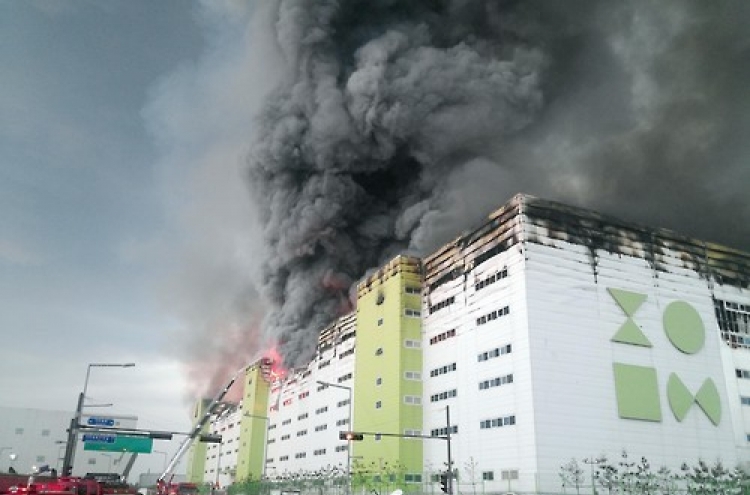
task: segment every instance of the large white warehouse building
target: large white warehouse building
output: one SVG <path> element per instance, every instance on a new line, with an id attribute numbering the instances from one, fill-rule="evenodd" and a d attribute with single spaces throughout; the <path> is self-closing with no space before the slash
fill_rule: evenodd
<path id="1" fill-rule="evenodd" d="M 389 462 L 400 467 L 387 475 L 404 490 L 434 490 L 447 462 L 446 441 L 425 438 L 450 436 L 451 460 L 458 484 L 482 485 L 484 491 L 560 492 L 563 483 L 580 485 L 590 493 L 593 476 L 604 486 L 608 466 L 647 461 L 654 471 L 663 466 L 679 473 L 681 465 L 720 461 L 727 467 L 750 465 L 750 254 L 520 194 L 494 213 L 483 226 L 454 240 L 423 260 L 399 256 L 359 284 L 356 312 L 336 322 L 321 335 L 318 354 L 306 369 L 294 371 L 283 380 L 263 385 L 257 364 L 249 367 L 243 405 L 235 416 L 239 429 L 233 438 L 234 479 L 286 476 L 350 464 L 356 481 L 367 484 L 366 477 L 383 479 L 377 467 Z M 193 462 L 194 479 L 214 480 L 219 462 L 211 458 Z M 365 432 L 363 441 L 342 442 L 336 433 L 344 429 Z M 322 386 L 321 382 L 335 384 L 340 390 Z M 354 408 L 349 413 L 348 391 Z"/>

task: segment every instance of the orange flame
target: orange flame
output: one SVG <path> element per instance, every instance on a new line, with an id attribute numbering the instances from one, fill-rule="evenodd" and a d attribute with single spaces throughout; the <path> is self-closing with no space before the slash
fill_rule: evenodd
<path id="1" fill-rule="evenodd" d="M 288 371 L 283 365 L 283 359 L 275 345 L 267 351 L 262 359 L 262 373 L 265 379 L 270 383 L 283 379 L 287 375 Z"/>

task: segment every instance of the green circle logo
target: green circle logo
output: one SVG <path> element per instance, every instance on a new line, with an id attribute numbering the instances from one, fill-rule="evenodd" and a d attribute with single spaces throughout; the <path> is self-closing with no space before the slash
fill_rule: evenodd
<path id="1" fill-rule="evenodd" d="M 663 326 L 669 340 L 676 348 L 686 354 L 694 354 L 701 350 L 705 342 L 705 328 L 702 320 L 698 312 L 689 304 L 683 301 L 676 301 L 669 304 L 664 311 L 663 316 Z"/>

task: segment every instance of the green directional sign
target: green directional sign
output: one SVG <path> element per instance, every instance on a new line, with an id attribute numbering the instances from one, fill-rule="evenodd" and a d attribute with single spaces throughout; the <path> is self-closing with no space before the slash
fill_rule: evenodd
<path id="1" fill-rule="evenodd" d="M 151 453 L 153 445 L 153 439 L 145 437 L 140 437 L 121 435 L 116 435 L 113 442 L 85 441 L 83 450 L 90 451 L 124 452 L 143 453 Z"/>

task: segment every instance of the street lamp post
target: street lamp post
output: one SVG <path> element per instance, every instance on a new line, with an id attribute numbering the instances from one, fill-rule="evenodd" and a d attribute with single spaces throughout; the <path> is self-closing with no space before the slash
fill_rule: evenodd
<path id="1" fill-rule="evenodd" d="M 318 380 L 317 383 L 326 386 L 334 387 L 348 391 L 348 403 L 349 407 L 348 416 L 348 420 L 349 430 L 353 432 L 354 428 L 352 422 L 352 410 L 353 406 L 352 401 L 352 388 L 347 386 L 322 381 Z M 352 474 L 351 476 L 352 440 L 351 438 L 347 440 L 347 493 L 351 495 L 351 482 Z"/>
<path id="2" fill-rule="evenodd" d="M 79 395 L 75 414 L 71 421 L 68 433 L 65 456 L 63 462 L 62 475 L 72 475 L 72 469 L 74 460 L 77 441 L 77 436 L 83 408 L 91 370 L 92 367 L 116 367 L 123 368 L 134 367 L 136 363 L 90 363 L 88 365 L 83 390 Z"/>

